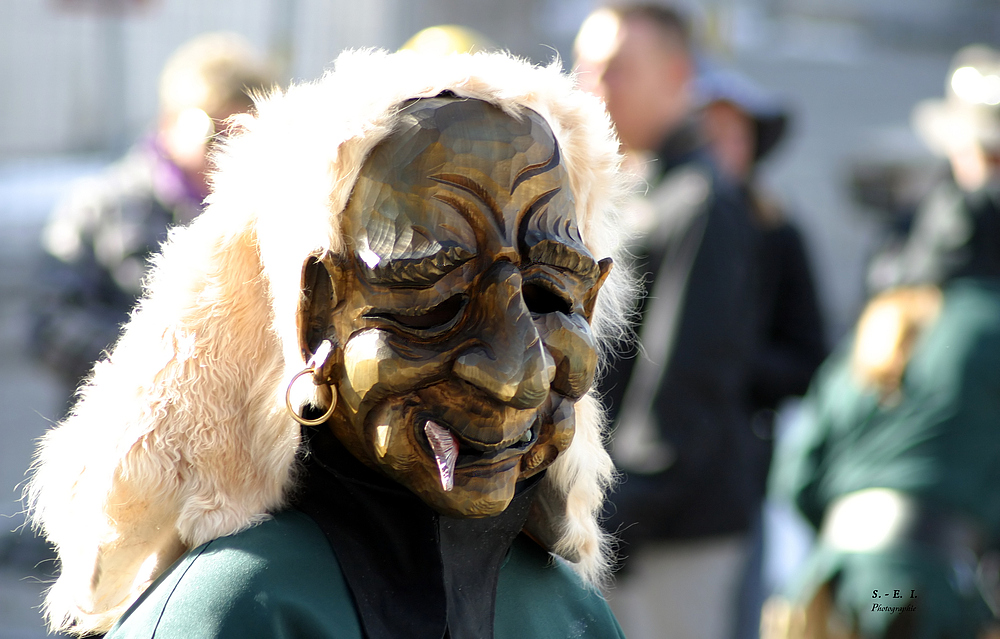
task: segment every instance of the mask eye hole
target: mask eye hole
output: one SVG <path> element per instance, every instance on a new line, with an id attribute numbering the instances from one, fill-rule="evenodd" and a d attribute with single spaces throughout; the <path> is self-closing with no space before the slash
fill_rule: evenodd
<path id="1" fill-rule="evenodd" d="M 443 302 L 421 313 L 412 315 L 393 313 L 379 313 L 371 314 L 370 317 L 376 317 L 389 320 L 404 327 L 415 330 L 439 329 L 451 324 L 464 308 L 465 300 L 463 296 L 457 295 L 449 298 Z"/>
<path id="2" fill-rule="evenodd" d="M 532 282 L 527 282 L 522 287 L 522 295 L 528 310 L 534 314 L 547 314 L 555 312 L 559 312 L 569 315 L 571 311 L 570 305 L 565 298 L 558 294 L 549 287 L 543 284 Z"/>

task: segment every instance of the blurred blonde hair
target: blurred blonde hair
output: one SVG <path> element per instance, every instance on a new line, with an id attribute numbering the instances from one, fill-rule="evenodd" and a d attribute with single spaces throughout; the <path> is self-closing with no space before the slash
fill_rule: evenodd
<path id="1" fill-rule="evenodd" d="M 922 333 L 936 318 L 940 310 L 942 295 L 940 289 L 934 286 L 915 286 L 892 289 L 878 295 L 869 302 L 859 319 L 852 354 L 852 371 L 861 384 L 878 392 L 884 401 L 891 401 L 900 389 L 902 378 L 916 342 Z"/>
<path id="2" fill-rule="evenodd" d="M 198 108 L 214 118 L 235 111 L 247 111 L 253 104 L 253 96 L 267 92 L 275 82 L 276 74 L 264 58 L 257 53 L 249 42 L 239 34 L 228 32 L 209 32 L 196 37 L 185 43 L 173 53 L 165 64 L 159 79 L 159 98 L 161 113 L 174 114 L 189 108 Z"/>

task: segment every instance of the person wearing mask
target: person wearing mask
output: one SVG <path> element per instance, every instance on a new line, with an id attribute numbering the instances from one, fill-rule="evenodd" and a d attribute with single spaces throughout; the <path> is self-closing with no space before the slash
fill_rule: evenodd
<path id="1" fill-rule="evenodd" d="M 603 444 L 605 419 L 591 387 L 608 338 L 619 330 L 630 284 L 615 268 L 618 228 L 611 214 L 620 194 L 618 145 L 601 102 L 577 89 L 557 65 L 537 67 L 504 53 L 445 55 L 419 52 L 348 51 L 319 81 L 298 84 L 262 99 L 220 151 L 208 207 L 192 224 L 172 232 L 122 337 L 83 387 L 72 414 L 43 437 L 29 489 L 34 520 L 59 551 L 60 575 L 47 594 L 45 607 L 52 629 L 111 638 L 622 639 L 623 634 L 596 586 L 607 577 L 611 548 L 597 520 L 614 470 Z"/>
<path id="2" fill-rule="evenodd" d="M 742 194 L 711 158 L 696 111 L 694 79 L 695 65 L 687 19 L 677 11 L 656 4 L 601 8 L 584 21 L 576 41 L 576 71 L 582 85 L 603 98 L 631 167 L 643 173 L 649 187 L 623 211 L 634 238 L 629 249 L 636 258 L 634 267 L 648 292 L 636 310 L 638 347 L 627 348 L 605 369 L 600 388 L 615 425 L 610 449 L 623 478 L 607 509 L 606 527 L 621 538 L 622 570 L 609 599 L 628 637 L 726 637 L 732 623 L 736 589 L 746 553 L 746 536 L 757 505 L 749 405 L 752 357 L 756 338 L 752 223 Z"/>

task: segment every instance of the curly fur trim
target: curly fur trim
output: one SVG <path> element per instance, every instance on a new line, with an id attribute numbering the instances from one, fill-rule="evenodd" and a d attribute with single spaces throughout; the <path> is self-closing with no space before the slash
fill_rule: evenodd
<path id="1" fill-rule="evenodd" d="M 284 391 L 291 377 L 304 367 L 296 333 L 301 264 L 317 250 L 341 251 L 340 218 L 364 158 L 392 129 L 399 105 L 409 98 L 434 96 L 445 90 L 491 102 L 515 116 L 527 106 L 548 120 L 560 145 L 576 199 L 582 235 L 599 257 L 616 253 L 613 211 L 620 196 L 617 144 L 601 103 L 578 90 L 557 63 L 538 68 L 501 53 L 429 58 L 421 53 L 344 52 L 326 77 L 258 100 L 256 116 L 243 116 L 219 156 L 208 208 L 191 226 L 173 231 L 154 265 L 145 294 L 115 347 L 82 387 L 71 415 L 42 439 L 28 492 L 34 520 L 58 548 L 62 571 L 45 602 L 52 629 L 85 633 L 106 631 L 163 569 L 186 549 L 247 528 L 281 506 L 294 482 L 294 457 L 299 444 L 299 426 L 285 414 Z M 590 396 L 578 403 L 577 434 L 571 446 L 548 471 L 541 498 L 560 521 L 546 522 L 562 534 L 553 550 L 567 558 L 582 576 L 595 583 L 606 574 L 608 549 L 596 519 L 613 471 L 604 446 L 600 404 Z M 624 304 L 631 291 L 623 269 L 614 269 L 598 300 L 593 327 L 602 341 L 621 334 Z"/>

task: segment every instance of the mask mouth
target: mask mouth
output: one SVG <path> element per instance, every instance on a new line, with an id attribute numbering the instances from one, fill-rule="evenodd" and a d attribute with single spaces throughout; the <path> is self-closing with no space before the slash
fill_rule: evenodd
<path id="1" fill-rule="evenodd" d="M 443 422 L 430 419 L 422 419 L 422 428 L 417 429 L 420 434 L 418 439 L 437 466 L 442 487 L 446 491 L 453 490 L 455 470 L 468 470 L 470 475 L 478 475 L 488 469 L 479 467 L 489 467 L 489 471 L 498 471 L 497 465 L 506 466 L 517 462 L 521 455 L 537 442 L 540 430 L 540 419 L 537 417 L 519 438 L 504 446 L 477 443 L 461 437 L 456 431 Z"/>

